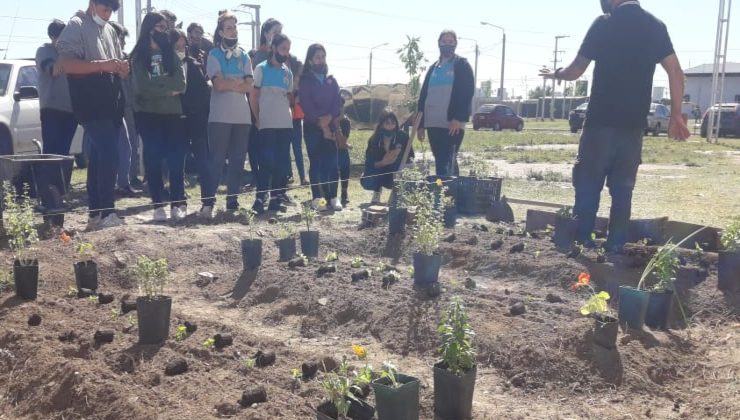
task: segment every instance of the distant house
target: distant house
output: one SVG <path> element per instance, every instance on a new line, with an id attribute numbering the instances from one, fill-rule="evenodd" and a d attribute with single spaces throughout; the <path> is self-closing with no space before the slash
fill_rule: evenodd
<path id="1" fill-rule="evenodd" d="M 712 84 L 713 64 L 705 64 L 684 70 L 686 78 L 686 85 L 685 94 L 688 98 L 688 102 L 699 105 L 703 113 L 710 106 L 712 91 Z M 725 69 L 725 76 L 724 93 L 723 98 L 717 100 L 717 102 L 726 103 L 736 102 L 740 103 L 740 63 L 733 63 L 727 62 Z"/>

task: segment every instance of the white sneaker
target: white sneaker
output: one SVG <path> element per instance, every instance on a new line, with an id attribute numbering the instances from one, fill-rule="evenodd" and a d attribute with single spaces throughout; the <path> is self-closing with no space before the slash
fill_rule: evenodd
<path id="1" fill-rule="evenodd" d="M 199 218 L 206 219 L 212 219 L 213 217 L 213 207 L 211 206 L 202 206 L 202 207 L 198 214 Z"/>
<path id="2" fill-rule="evenodd" d="M 321 198 L 315 198 L 317 199 L 313 199 L 312 204 L 313 209 L 317 211 L 326 211 L 327 209 L 326 205 L 321 205 Z"/>
<path id="3" fill-rule="evenodd" d="M 371 203 L 374 204 L 381 203 L 381 192 L 379 191 L 377 191 L 373 193 Z"/>
<path id="4" fill-rule="evenodd" d="M 330 201 L 330 205 L 333 210 L 336 211 L 341 211 L 343 208 L 338 198 L 332 198 Z"/>
<path id="5" fill-rule="evenodd" d="M 180 206 L 171 208 L 171 218 L 175 221 L 181 220 L 185 218 L 187 215 L 187 207 L 184 205 Z"/>
<path id="6" fill-rule="evenodd" d="M 99 228 L 99 226 L 101 221 L 101 217 L 102 216 L 98 215 L 97 216 L 91 217 L 88 218 L 88 222 L 87 224 L 86 231 L 93 231 Z"/>
<path id="7" fill-rule="evenodd" d="M 120 226 L 125 225 L 125 221 L 117 216 L 115 213 L 111 213 L 100 221 L 99 228 L 107 228 Z"/>
<path id="8" fill-rule="evenodd" d="M 167 219 L 167 215 L 165 210 L 163 207 L 159 207 L 154 210 L 153 215 L 153 221 L 158 222 L 166 221 Z"/>

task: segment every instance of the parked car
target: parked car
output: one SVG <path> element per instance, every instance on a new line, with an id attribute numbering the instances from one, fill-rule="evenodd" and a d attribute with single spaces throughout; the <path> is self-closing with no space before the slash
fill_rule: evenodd
<path id="1" fill-rule="evenodd" d="M 0 155 L 27 154 L 34 154 L 41 153 L 42 143 L 38 86 L 38 77 L 35 62 L 31 60 L 0 60 Z M 82 149 L 82 129 L 78 127 L 71 149 L 70 154 L 75 156 L 79 164 L 84 160 Z"/>
<path id="2" fill-rule="evenodd" d="M 478 130 L 481 128 L 490 128 L 495 131 L 499 131 L 503 129 L 513 129 L 517 131 L 522 131 L 524 127 L 524 120 L 515 113 L 510 107 L 503 105 L 486 104 L 480 107 L 478 111 L 474 114 L 473 121 L 473 129 Z"/>
<path id="3" fill-rule="evenodd" d="M 569 113 L 569 121 L 570 129 L 572 133 L 577 133 L 583 126 L 585 120 L 588 107 L 588 102 L 587 102 L 580 105 Z"/>
<path id="4" fill-rule="evenodd" d="M 701 127 L 701 136 L 706 138 L 708 130 L 708 124 L 710 109 L 714 109 L 715 111 L 720 113 L 719 118 L 720 123 L 718 136 L 725 136 L 729 135 L 740 136 L 740 103 L 725 103 L 713 107 L 707 110 L 704 115 Z"/>
<path id="5" fill-rule="evenodd" d="M 647 127 L 644 134 L 652 133 L 654 137 L 657 136 L 662 132 L 668 133 L 669 123 L 671 114 L 670 110 L 667 106 L 657 103 L 652 103 L 647 118 Z"/>

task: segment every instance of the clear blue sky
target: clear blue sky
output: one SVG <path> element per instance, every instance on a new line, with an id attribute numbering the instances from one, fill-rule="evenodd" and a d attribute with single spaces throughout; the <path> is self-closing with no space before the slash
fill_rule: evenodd
<path id="1" fill-rule="evenodd" d="M 599 0 L 518 0 L 399 1 L 379 0 L 365 2 L 332 0 L 273 0 L 262 2 L 262 21 L 271 16 L 283 22 L 285 31 L 293 40 L 292 53 L 303 59 L 308 44 L 318 41 L 326 44 L 330 69 L 342 85 L 361 84 L 367 82 L 370 47 L 387 42 L 389 46 L 376 49 L 374 54 L 373 83 L 405 82 L 407 78 L 394 50 L 404 43 L 406 35 L 420 36 L 423 49 L 431 62 L 437 57 L 436 40 L 441 29 L 450 28 L 456 30 L 459 36 L 477 40 L 481 51 L 478 74 L 478 81 L 492 79 L 494 86 L 498 86 L 500 74 L 501 32 L 493 28 L 481 26 L 479 21 L 487 21 L 507 28 L 507 44 L 505 87 L 516 95 L 521 95 L 541 82 L 537 75 L 542 64 L 552 65 L 555 35 L 570 35 L 559 46 L 566 61 L 572 60 L 590 24 L 600 12 Z M 642 6 L 667 23 L 676 50 L 684 68 L 712 62 L 719 0 L 643 0 Z M 87 0 L 50 0 L 18 1 L 2 0 L 0 10 L 0 48 L 8 48 L 8 57 L 32 57 L 37 46 L 46 41 L 46 26 L 53 17 L 66 20 L 78 9 L 86 8 Z M 210 0 L 152 0 L 153 7 L 171 9 L 185 25 L 194 21 L 202 23 L 208 32 L 214 29 L 218 9 L 235 7 L 240 1 Z M 736 3 L 732 12 L 733 28 L 730 34 L 729 61 L 740 61 L 740 4 Z M 473 61 L 475 42 L 464 39 L 459 42 L 458 53 Z M 133 28 L 134 0 L 123 0 L 127 27 Z M 656 86 L 667 86 L 667 78 L 659 67 L 655 80 Z M 248 40 L 248 27 L 243 27 L 242 38 Z M 242 21 L 250 20 L 249 15 L 242 15 Z M 585 78 L 592 77 L 589 69 Z"/>

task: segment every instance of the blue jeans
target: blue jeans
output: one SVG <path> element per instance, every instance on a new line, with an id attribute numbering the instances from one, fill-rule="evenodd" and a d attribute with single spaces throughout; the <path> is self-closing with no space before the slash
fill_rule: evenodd
<path id="1" fill-rule="evenodd" d="M 183 129 L 184 123 L 180 115 L 157 114 L 140 112 L 136 116 L 138 129 L 143 141 L 143 150 L 146 176 L 148 181 L 151 198 L 155 207 L 163 207 L 164 186 L 163 179 L 163 167 L 166 161 L 169 176 L 171 207 L 186 205 L 184 185 L 184 164 L 187 147 Z"/>
<path id="2" fill-rule="evenodd" d="M 88 147 L 89 152 L 88 157 L 87 180 L 88 202 L 91 217 L 100 216 L 104 218 L 115 212 L 114 208 L 115 204 L 114 192 L 116 180 L 116 173 L 118 166 L 118 145 L 119 131 L 122 124 L 122 119 L 95 120 L 87 121 L 82 124 L 89 142 Z"/>
<path id="3" fill-rule="evenodd" d="M 185 119 L 186 133 L 186 139 L 188 139 L 190 151 L 193 155 L 201 191 L 201 198 L 203 205 L 207 205 L 206 185 L 210 183 L 209 153 L 208 138 L 208 112 L 187 115 Z"/>
<path id="4" fill-rule="evenodd" d="M 259 159 L 258 164 L 260 169 L 257 179 L 257 198 L 265 200 L 267 190 L 273 189 L 272 197 L 276 197 L 286 192 L 287 181 L 291 171 L 290 153 L 290 149 L 293 133 L 293 129 L 287 128 L 285 129 L 260 129 L 257 142 L 252 141 L 252 143 L 256 143 L 255 148 L 258 152 Z"/>
<path id="5" fill-rule="evenodd" d="M 460 130 L 458 134 L 454 136 L 449 136 L 449 129 L 445 128 L 427 128 L 427 132 L 431 149 L 435 159 L 436 173 L 438 177 L 459 176 L 459 168 L 457 160 L 464 135 L 464 130 Z"/>
<path id="6" fill-rule="evenodd" d="M 584 243 L 591 241 L 591 234 L 593 230 L 600 202 L 601 192 L 605 183 L 609 188 L 612 199 L 609 222 L 607 247 L 620 247 L 626 243 L 631 212 L 631 200 L 641 159 L 643 136 L 643 129 L 625 129 L 601 127 L 585 127 L 580 139 L 578 157 L 573 169 L 573 184 L 575 191 L 574 215 L 578 220 L 577 241 Z"/>
<path id="7" fill-rule="evenodd" d="M 313 198 L 319 198 L 323 195 L 326 200 L 330 200 L 337 197 L 337 183 L 339 179 L 338 168 L 338 150 L 334 141 L 324 139 L 322 131 L 315 123 L 304 122 L 304 139 L 305 139 L 310 162 L 309 173 Z M 316 185 L 319 182 L 321 186 Z"/>
<path id="8" fill-rule="evenodd" d="M 292 146 L 293 154 L 295 161 L 295 165 L 299 175 L 301 181 L 304 181 L 306 177 L 304 165 L 302 147 L 303 136 L 302 119 L 293 119 L 293 129 Z"/>

